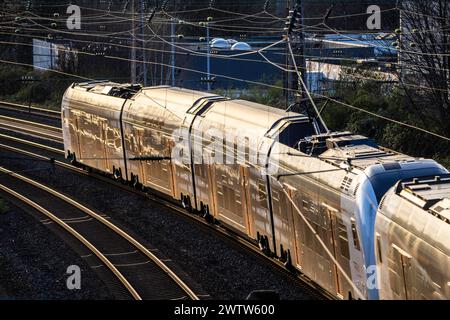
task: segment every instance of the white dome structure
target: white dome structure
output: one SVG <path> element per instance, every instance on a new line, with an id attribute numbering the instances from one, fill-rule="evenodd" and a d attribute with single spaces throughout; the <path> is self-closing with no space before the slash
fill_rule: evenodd
<path id="1" fill-rule="evenodd" d="M 218 40 L 226 40 L 222 38 L 213 38 L 210 42 L 211 44 Z"/>
<path id="2" fill-rule="evenodd" d="M 229 49 L 231 45 L 230 44 L 227 40 L 220 38 L 218 38 L 211 41 L 211 46 L 212 48 L 221 49 Z"/>
<path id="3" fill-rule="evenodd" d="M 243 42 L 238 42 L 233 45 L 232 44 L 231 50 L 238 51 L 250 51 L 252 50 L 251 46 L 247 43 Z"/>

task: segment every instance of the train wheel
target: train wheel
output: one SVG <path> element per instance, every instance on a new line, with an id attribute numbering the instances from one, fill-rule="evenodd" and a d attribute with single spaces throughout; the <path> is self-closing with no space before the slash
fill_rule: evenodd
<path id="1" fill-rule="evenodd" d="M 188 212 L 193 213 L 193 209 L 190 198 L 189 196 L 184 196 L 182 193 L 181 196 L 181 203 L 184 209 L 186 209 Z"/>
<path id="2" fill-rule="evenodd" d="M 287 255 L 282 244 L 280 244 L 280 249 L 279 247 L 280 253 L 279 259 L 284 263 L 285 261 L 286 263 L 287 257 Z"/>
<path id="3" fill-rule="evenodd" d="M 114 170 L 114 179 L 119 182 L 122 182 L 123 181 L 122 177 L 122 173 L 121 168 L 118 168 Z"/>
<path id="4" fill-rule="evenodd" d="M 137 175 L 133 175 L 132 173 L 131 178 L 131 186 L 136 189 L 140 189 L 141 183 L 140 185 L 139 178 Z"/>
<path id="5" fill-rule="evenodd" d="M 209 205 L 204 205 L 203 208 L 203 218 L 209 223 L 214 223 L 215 221 L 214 217 L 210 214 L 209 209 Z"/>
<path id="6" fill-rule="evenodd" d="M 261 236 L 259 242 L 259 246 L 260 250 L 265 254 L 268 255 L 270 254 L 269 241 L 267 236 Z"/>
<path id="7" fill-rule="evenodd" d="M 295 271 L 295 268 L 293 266 L 291 256 L 289 248 L 286 253 L 286 262 L 285 260 L 284 265 L 288 270 L 292 271 Z"/>
<path id="8" fill-rule="evenodd" d="M 78 167 L 79 164 L 76 158 L 76 154 L 74 153 L 70 153 L 72 152 L 68 151 L 68 156 L 67 158 L 72 165 Z"/>
<path id="9" fill-rule="evenodd" d="M 181 203 L 183 208 L 187 210 L 188 208 L 188 206 L 187 197 L 182 194 L 184 193 L 181 193 Z"/>

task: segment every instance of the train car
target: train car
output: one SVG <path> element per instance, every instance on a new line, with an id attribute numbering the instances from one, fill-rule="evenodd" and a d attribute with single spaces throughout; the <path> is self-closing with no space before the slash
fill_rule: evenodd
<path id="1" fill-rule="evenodd" d="M 109 173 L 119 180 L 126 174 L 126 164 L 122 142 L 122 110 L 127 98 L 135 94 L 140 88 L 139 86 L 121 85 L 103 81 L 97 82 L 81 83 L 66 90 L 62 102 L 62 120 L 63 136 L 66 155 L 72 162 L 77 163 Z"/>
<path id="2" fill-rule="evenodd" d="M 277 161 L 279 168 L 276 176 L 272 177 L 271 192 L 274 226 L 274 243 L 278 249 L 288 251 L 295 266 L 334 295 L 343 298 L 359 296 L 357 290 L 366 298 L 377 299 L 378 293 L 375 286 L 371 289 L 367 280 L 375 270 L 375 264 L 373 234 L 378 204 L 385 192 L 399 180 L 403 178 L 432 174 L 440 174 L 448 172 L 433 160 L 417 159 L 379 147 L 370 139 L 345 132 L 319 135 L 300 140 L 296 149 L 281 144 L 276 152 L 282 155 Z M 316 232 L 327 247 L 328 251 L 315 238 Z M 351 280 L 351 284 L 344 276 L 342 269 Z M 337 269 L 337 262 L 341 269 Z"/>
<path id="3" fill-rule="evenodd" d="M 207 93 L 168 87 L 143 88 L 106 82 L 74 84 L 65 92 L 62 108 L 65 153 L 75 162 L 106 173 L 140 188 L 155 190 L 166 196 L 180 201 L 188 210 L 199 212 L 211 221 L 219 221 L 243 236 L 256 241 L 262 250 L 299 270 L 336 297 L 378 298 L 378 291 L 367 286 L 370 267 L 375 266 L 374 235 L 375 218 L 379 202 L 388 189 L 400 180 L 412 177 L 448 173 L 443 167 L 431 160 L 417 159 L 382 148 L 369 139 L 346 132 L 323 134 L 316 120 L 307 116 L 241 100 L 233 100 Z"/>
<path id="4" fill-rule="evenodd" d="M 401 180 L 384 197 L 379 207 L 376 222 L 375 236 L 378 271 L 378 284 L 381 299 L 450 299 L 450 174 Z"/>

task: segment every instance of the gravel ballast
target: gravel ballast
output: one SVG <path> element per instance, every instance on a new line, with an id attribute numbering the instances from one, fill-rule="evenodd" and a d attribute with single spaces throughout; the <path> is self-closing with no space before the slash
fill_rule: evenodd
<path id="1" fill-rule="evenodd" d="M 7 205 L 0 212 L 0 299 L 86 299 L 108 299 L 112 297 L 108 290 L 82 258 L 59 238 L 55 235 L 32 214 L 4 199 L 0 200 Z M 66 269 L 72 265 L 80 266 L 81 272 L 81 289 L 69 290 L 66 283 L 69 276 Z"/>

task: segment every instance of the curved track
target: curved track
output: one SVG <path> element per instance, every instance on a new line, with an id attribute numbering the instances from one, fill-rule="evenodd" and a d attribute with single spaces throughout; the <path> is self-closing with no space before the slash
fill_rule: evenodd
<path id="1" fill-rule="evenodd" d="M 108 269 L 127 291 L 131 297 L 137 300 L 146 299 L 189 299 L 198 300 L 197 296 L 164 262 L 159 259 L 148 249 L 124 231 L 109 221 L 106 215 L 94 211 L 58 192 L 48 187 L 10 170 L 0 167 L 0 173 L 3 177 L 0 186 L 1 190 L 45 216 L 44 223 L 55 223 L 82 243 L 92 253 L 82 257 L 90 260 L 94 254 L 104 267 Z"/>

